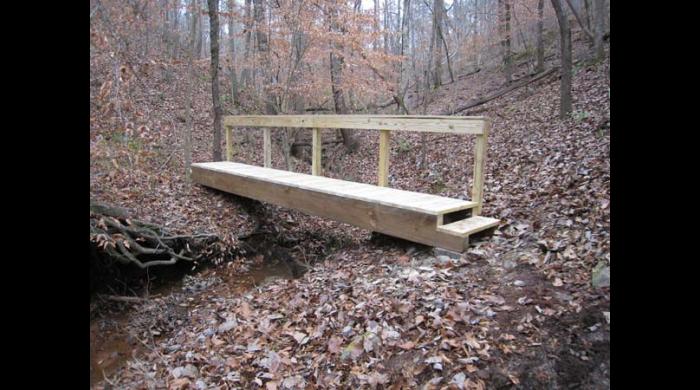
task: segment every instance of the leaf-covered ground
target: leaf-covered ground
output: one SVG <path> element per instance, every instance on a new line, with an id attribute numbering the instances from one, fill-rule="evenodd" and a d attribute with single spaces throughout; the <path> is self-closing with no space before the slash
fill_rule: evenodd
<path id="1" fill-rule="evenodd" d="M 323 260 L 298 280 L 278 279 L 245 294 L 202 293 L 197 300 L 180 302 L 187 310 L 179 325 L 110 380 L 118 387 L 169 388 L 312 388 L 316 387 L 533 388 L 609 388 L 609 288 L 591 286 L 592 275 L 610 266 L 609 62 L 578 66 L 574 78 L 574 115 L 565 121 L 558 118 L 558 82 L 556 74 L 462 114 L 489 116 L 494 120 L 489 142 L 483 215 L 502 219 L 496 234 L 477 243 L 460 259 L 437 258 L 426 248 L 392 240 L 370 240 L 369 231 L 268 205 L 270 223 L 288 235 L 325 240 L 332 237 L 343 244 L 324 250 Z M 187 184 L 182 177 L 182 164 L 177 142 L 184 124 L 184 101 L 177 87 L 164 82 L 166 70 L 154 71 L 146 86 L 133 87 L 137 100 L 129 114 L 129 138 L 119 137 L 94 107 L 91 153 L 91 196 L 129 208 L 138 217 L 162 223 L 179 232 L 215 232 L 229 245 L 237 246 L 236 236 L 252 229 L 251 219 L 232 196 Z M 396 132 L 391 140 L 391 187 L 468 199 L 473 159 L 470 137 Z M 370 183 L 376 182 L 377 133 L 357 131 L 363 147 L 349 156 L 339 147 L 329 148 L 323 157 L 333 161 L 328 176 Z M 497 85 L 495 73 L 483 71 L 440 90 L 428 113 L 456 106 Z M 195 99 L 196 124 L 194 161 L 210 160 L 207 84 L 203 80 Z M 262 139 L 253 132 L 248 142 L 238 145 L 235 161 L 262 164 Z M 273 155 L 273 167 L 286 167 L 278 150 Z M 94 73 L 94 100 L 98 101 L 100 74 Z M 296 171 L 311 171 L 308 162 L 299 161 Z M 248 141 L 239 130 L 235 139 Z"/>

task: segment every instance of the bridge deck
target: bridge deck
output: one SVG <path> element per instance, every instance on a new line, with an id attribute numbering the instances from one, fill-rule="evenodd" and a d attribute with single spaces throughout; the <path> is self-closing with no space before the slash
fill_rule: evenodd
<path id="1" fill-rule="evenodd" d="M 434 215 L 440 215 L 452 212 L 471 208 L 476 206 L 476 202 L 444 197 L 428 194 L 413 192 L 361 183 L 353 182 L 330 178 L 255 166 L 231 162 L 207 162 L 193 165 L 215 171 L 287 186 L 312 191 L 394 207 Z"/>
<path id="2" fill-rule="evenodd" d="M 498 221 L 494 219 L 481 217 L 468 218 L 471 214 L 471 209 L 477 206 L 475 202 L 407 191 L 378 186 L 231 162 L 209 162 L 192 164 L 192 177 L 195 182 L 207 186 L 242 196 L 272 203 L 348 223 L 361 227 L 433 246 L 437 246 L 452 250 L 463 251 L 468 243 L 468 235 L 493 227 Z"/>

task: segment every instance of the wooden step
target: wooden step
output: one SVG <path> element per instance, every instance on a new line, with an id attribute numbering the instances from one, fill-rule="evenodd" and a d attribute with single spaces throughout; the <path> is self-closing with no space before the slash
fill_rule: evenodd
<path id="1" fill-rule="evenodd" d="M 466 219 L 443 225 L 437 227 L 438 231 L 463 237 L 467 237 L 472 234 L 498 226 L 500 221 L 498 219 L 480 216 L 475 216 Z"/>

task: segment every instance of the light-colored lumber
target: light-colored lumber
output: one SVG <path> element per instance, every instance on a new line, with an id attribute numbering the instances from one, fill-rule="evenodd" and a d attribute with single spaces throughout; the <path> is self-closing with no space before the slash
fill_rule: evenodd
<path id="1" fill-rule="evenodd" d="M 312 136 L 312 175 L 317 176 L 322 176 L 322 134 L 320 128 L 314 128 Z"/>
<path id="2" fill-rule="evenodd" d="M 445 225 L 438 226 L 436 230 L 443 232 L 457 235 L 463 237 L 467 237 L 472 234 L 491 228 L 495 227 L 499 225 L 499 220 L 497 219 L 480 216 L 475 216 L 468 218 Z"/>
<path id="3" fill-rule="evenodd" d="M 223 163 L 201 163 L 193 164 L 192 179 L 197 183 L 231 193 L 285 207 L 296 209 L 306 213 L 336 220 L 374 231 L 429 245 L 462 252 L 469 239 L 455 235 L 437 231 L 437 216 L 431 214 L 393 206 L 385 202 L 378 202 L 357 197 L 353 198 L 331 193 L 327 191 L 314 190 L 312 186 L 284 184 L 284 180 L 268 180 L 256 175 L 233 174 L 223 169 L 214 169 L 212 164 L 236 164 L 223 161 Z M 328 180 L 336 180 L 330 178 L 316 177 Z"/>
<path id="4" fill-rule="evenodd" d="M 487 121 L 484 129 L 484 133 L 477 136 L 474 149 L 474 164 L 473 175 L 472 198 L 473 201 L 477 202 L 478 206 L 473 209 L 473 216 L 480 215 L 483 204 L 483 192 L 486 157 L 487 142 L 488 132 L 490 128 L 490 122 Z"/>
<path id="5" fill-rule="evenodd" d="M 234 128 L 226 126 L 228 127 L 225 127 L 226 143 L 226 160 L 228 161 L 232 161 L 233 152 L 232 135 L 233 129 Z"/>
<path id="6" fill-rule="evenodd" d="M 253 167 L 249 165 L 231 162 L 209 162 L 192 164 L 203 170 L 219 172 L 233 176 L 253 179 L 260 182 L 259 187 L 265 187 L 264 183 L 277 184 L 291 188 L 318 192 L 339 197 L 359 200 L 430 215 L 438 215 L 460 210 L 469 209 L 476 206 L 475 202 L 401 190 L 361 183 L 355 183 L 351 186 L 347 186 L 347 181 L 320 176 L 316 176 L 261 167 Z M 347 210 L 349 214 L 354 210 Z"/>
<path id="7" fill-rule="evenodd" d="M 240 127 L 280 127 L 305 128 L 354 129 L 404 131 L 432 132 L 461 134 L 482 134 L 486 117 L 434 116 L 379 115 L 274 115 L 270 116 L 256 115 L 247 115 L 245 116 L 226 116 L 223 121 L 227 126 Z"/>
<path id="8" fill-rule="evenodd" d="M 263 133 L 264 153 L 264 166 L 268 168 L 271 168 L 271 129 L 269 128 L 265 128 Z"/>
<path id="9" fill-rule="evenodd" d="M 380 130 L 379 147 L 378 175 L 378 185 L 382 187 L 388 187 L 388 181 L 390 141 L 390 130 Z"/>

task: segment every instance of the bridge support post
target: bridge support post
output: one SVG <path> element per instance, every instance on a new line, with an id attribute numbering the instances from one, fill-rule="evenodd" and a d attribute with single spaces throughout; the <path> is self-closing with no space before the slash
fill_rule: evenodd
<path id="1" fill-rule="evenodd" d="M 322 175 L 322 134 L 320 128 L 314 128 L 312 135 L 312 175 L 317 176 Z"/>
<path id="2" fill-rule="evenodd" d="M 232 136 L 233 128 L 229 126 L 225 126 L 226 146 L 226 161 L 232 161 L 233 151 Z"/>
<path id="3" fill-rule="evenodd" d="M 485 169 L 487 142 L 488 132 L 490 129 L 490 122 L 486 121 L 483 129 L 483 133 L 476 136 L 474 165 L 472 194 L 472 201 L 476 202 L 479 204 L 472 209 L 472 216 L 476 216 L 480 215 L 483 203 L 484 173 Z"/>
<path id="4" fill-rule="evenodd" d="M 271 168 L 271 129 L 269 128 L 264 128 L 263 141 L 264 145 L 264 167 L 269 168 Z"/>
<path id="5" fill-rule="evenodd" d="M 379 149 L 378 174 L 378 186 L 384 187 L 388 187 L 389 156 L 390 131 L 388 130 L 380 130 Z"/>

